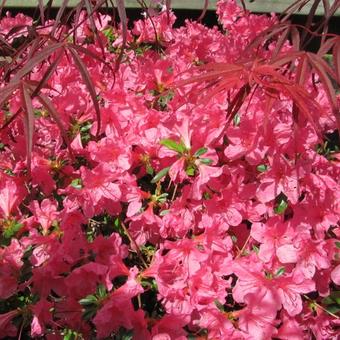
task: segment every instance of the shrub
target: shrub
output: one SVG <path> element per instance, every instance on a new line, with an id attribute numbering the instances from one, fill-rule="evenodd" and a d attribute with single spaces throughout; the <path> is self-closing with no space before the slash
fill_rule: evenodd
<path id="1" fill-rule="evenodd" d="M 312 25 L 317 3 L 313 6 L 305 28 L 292 24 L 287 19 L 306 1 L 296 1 L 282 17 L 251 14 L 232 0 L 217 3 L 218 27 L 209 28 L 196 21 L 187 20 L 184 26 L 174 29 L 175 15 L 167 6 L 146 9 L 145 19 L 134 21 L 128 29 L 123 0 L 118 2 L 119 25 L 114 16 L 99 10 L 104 2 L 84 1 L 67 13 L 65 0 L 54 21 L 47 17 L 48 7 L 40 6 L 40 17 L 35 20 L 20 14 L 14 17 L 8 14 L 0 20 L 1 65 L 0 204 L 0 338 L 43 337 L 50 339 L 287 339 L 336 339 L 339 323 L 340 248 L 339 235 L 340 198 L 339 128 L 340 36 L 327 33 L 329 18 L 337 11 L 338 1 L 331 5 L 325 0 L 325 16 L 319 23 Z M 306 46 L 313 36 L 321 37 L 317 52 L 306 52 Z"/>

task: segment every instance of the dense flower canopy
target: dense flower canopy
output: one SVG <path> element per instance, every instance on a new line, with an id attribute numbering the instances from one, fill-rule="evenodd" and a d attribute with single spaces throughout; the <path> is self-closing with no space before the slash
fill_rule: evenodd
<path id="1" fill-rule="evenodd" d="M 209 28 L 197 22 L 187 21 L 181 28 L 172 28 L 176 19 L 173 13 L 162 10 L 134 23 L 128 33 L 123 59 L 114 77 L 111 69 L 122 46 L 121 29 L 113 26 L 104 14 L 94 20 L 101 40 L 95 39 L 88 19 L 77 29 L 77 42 L 96 55 L 105 55 L 106 64 L 79 52 L 95 86 L 101 117 L 100 126 L 92 100 L 81 73 L 67 52 L 62 55 L 51 54 L 49 62 L 61 58 L 43 93 L 56 108 L 58 121 L 36 97 L 32 102 L 35 118 L 30 170 L 27 155 L 27 122 L 23 113 L 6 124 L 13 114 L 28 103 L 16 92 L 1 110 L 0 161 L 0 207 L 1 229 L 0 268 L 0 338 L 17 338 L 25 331 L 31 338 L 44 336 L 48 339 L 103 338 L 152 340 L 217 339 L 336 339 L 339 328 L 340 242 L 340 181 L 339 156 L 332 140 L 324 144 L 320 136 L 330 136 L 336 129 L 336 121 L 323 87 L 311 77 L 303 85 L 319 105 L 318 115 L 309 107 L 311 118 L 303 114 L 296 118 L 291 92 L 282 92 L 268 96 L 271 71 L 263 66 L 261 82 L 252 65 L 237 78 L 228 79 L 218 91 L 200 75 L 211 65 L 236 65 L 244 55 L 245 48 L 257 35 L 278 22 L 275 16 L 256 15 L 246 12 L 231 0 L 218 2 L 217 13 L 221 27 Z M 227 112 L 232 96 L 243 87 L 246 74 L 258 84 L 230 120 Z M 0 33 L 4 34 L 16 26 L 31 24 L 31 19 L 20 14 L 13 18 L 9 13 L 0 23 Z M 274 42 L 246 52 L 258 62 L 270 59 L 276 47 Z M 30 81 L 38 81 L 49 63 L 31 72 Z M 283 50 L 289 51 L 292 45 L 287 41 Z M 25 35 L 25 30 L 18 30 L 17 35 Z M 69 146 L 63 135 L 65 131 L 68 137 Z"/>

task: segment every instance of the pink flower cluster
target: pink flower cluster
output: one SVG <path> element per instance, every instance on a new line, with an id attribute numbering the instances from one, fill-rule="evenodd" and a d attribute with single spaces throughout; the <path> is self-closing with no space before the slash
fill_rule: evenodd
<path id="1" fill-rule="evenodd" d="M 118 72 L 113 77 L 110 68 L 87 55 L 82 55 L 96 88 L 100 106 L 102 123 L 99 137 L 95 137 L 97 122 L 92 100 L 77 68 L 65 53 L 44 92 L 50 98 L 71 141 L 72 157 L 53 117 L 37 102 L 33 101 L 35 116 L 31 178 L 27 172 L 25 128 L 24 119 L 16 119 L 0 132 L 0 221 L 1 225 L 0 272 L 0 338 L 17 337 L 24 331 L 32 338 L 44 336 L 48 339 L 64 339 L 68 336 L 102 339 L 115 335 L 138 340 L 184 340 L 188 337 L 200 339 L 337 339 L 340 323 L 335 311 L 329 308 L 339 306 L 340 266 L 340 184 L 339 155 L 326 151 L 311 122 L 301 117 L 298 125 L 294 120 L 292 102 L 284 95 L 271 101 L 270 115 L 264 93 L 259 89 L 244 104 L 230 123 L 226 114 L 231 92 L 217 92 L 208 98 L 202 96 L 204 84 L 193 83 L 183 87 L 172 86 L 177 81 L 199 73 L 200 64 L 237 62 L 244 48 L 256 35 L 276 22 L 277 18 L 243 12 L 234 1 L 219 1 L 217 13 L 223 29 L 209 28 L 199 23 L 188 21 L 181 28 L 172 28 L 176 16 L 165 11 L 135 22 L 128 34 L 126 51 Z M 122 41 L 119 29 L 112 27 L 105 16 L 96 22 L 102 42 L 93 39 L 89 21 L 79 28 L 78 38 L 90 52 L 100 55 L 104 45 L 106 58 L 113 66 Z M 306 83 L 322 108 L 317 119 L 323 134 L 330 134 L 337 128 L 323 88 Z M 15 95 L 1 112 L 1 124 L 22 105 L 20 97 Z M 0 23 L 0 27 L 6 31 L 28 18 L 7 16 Z M 46 65 L 36 69 L 31 78 L 37 80 L 46 69 Z M 267 58 L 275 46 L 256 52 Z"/>

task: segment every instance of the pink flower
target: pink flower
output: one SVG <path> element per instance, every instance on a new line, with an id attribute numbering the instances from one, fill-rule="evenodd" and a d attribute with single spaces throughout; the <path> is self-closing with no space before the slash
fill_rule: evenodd
<path id="1" fill-rule="evenodd" d="M 65 283 L 67 287 L 68 293 L 69 295 L 79 299 L 83 298 L 92 293 L 96 291 L 97 285 L 101 283 L 105 285 L 108 290 L 111 290 L 112 286 L 111 280 L 109 279 L 108 272 L 108 267 L 104 265 L 97 263 L 90 262 L 72 271 L 72 273 L 65 279 Z"/>
<path id="2" fill-rule="evenodd" d="M 242 7 L 238 6 L 235 0 L 219 0 L 217 3 L 217 10 L 216 12 L 219 18 L 219 21 L 223 24 L 224 28 L 228 29 L 232 24 L 234 24 L 239 17 L 242 16 L 243 12 Z"/>
<path id="3" fill-rule="evenodd" d="M 340 265 L 339 265 L 335 267 L 331 274 L 331 276 L 332 280 L 335 284 L 340 285 Z"/>
<path id="4" fill-rule="evenodd" d="M 3 218 L 8 218 L 14 210 L 18 208 L 18 206 L 24 198 L 26 194 L 26 190 L 22 182 L 19 178 L 15 178 L 5 175 L 2 172 L 0 175 L 0 208 L 3 214 Z"/>
<path id="5" fill-rule="evenodd" d="M 10 337 L 14 337 L 16 336 L 18 331 L 14 324 L 13 325 L 12 321 L 18 314 L 18 310 L 12 310 L 12 311 L 2 314 L 0 314 L 0 337 L 3 338 Z"/>
<path id="6" fill-rule="evenodd" d="M 18 278 L 21 268 L 23 264 L 22 258 L 24 254 L 24 249 L 17 239 L 12 239 L 10 245 L 5 248 L 0 248 L 0 299 L 6 299 L 13 295 L 17 291 L 18 287 Z"/>
<path id="7" fill-rule="evenodd" d="M 203 192 L 204 185 L 208 183 L 211 178 L 215 178 L 220 176 L 222 173 L 222 168 L 214 167 L 203 164 L 198 161 L 197 166 L 199 171 L 199 175 L 196 177 L 192 186 L 192 197 L 197 200 L 201 199 Z"/>
<path id="8" fill-rule="evenodd" d="M 139 316 L 142 312 L 141 310 L 135 311 L 132 304 L 131 299 L 143 292 L 143 288 L 137 282 L 135 278 L 137 273 L 136 268 L 132 268 L 128 280 L 123 286 L 112 292 L 104 303 L 101 309 L 97 313 L 93 320 L 93 322 L 97 330 L 98 338 L 103 338 L 109 336 L 113 331 L 117 331 L 120 327 L 124 327 L 127 329 L 133 329 L 135 323 L 139 321 Z M 107 315 L 115 315 L 115 318 L 108 318 Z"/>
<path id="9" fill-rule="evenodd" d="M 255 240 L 261 243 L 259 253 L 259 257 L 262 261 L 267 262 L 271 261 L 277 253 L 282 254 L 281 258 L 285 257 L 286 261 L 280 261 L 286 263 L 294 262 L 296 259 L 295 253 L 291 254 L 292 252 L 286 247 L 290 246 L 286 244 L 291 238 L 295 236 L 289 224 L 281 221 L 281 217 L 276 216 L 276 217 L 271 218 L 265 223 L 256 222 L 252 224 L 251 230 L 250 234 Z M 284 249 L 284 251 L 279 251 Z"/>
<path id="10" fill-rule="evenodd" d="M 213 340 L 214 339 L 247 339 L 247 335 L 246 333 L 235 328 L 231 320 L 229 320 L 228 316 L 220 311 L 216 307 L 212 309 L 207 309 L 203 310 L 200 314 L 200 319 L 195 322 L 199 327 L 208 329 L 209 339 Z"/>
<path id="11" fill-rule="evenodd" d="M 183 340 L 187 339 L 185 330 L 183 328 L 188 322 L 184 318 L 169 314 L 163 317 L 158 321 L 156 323 L 153 327 L 151 332 L 152 340 L 173 340 L 171 339 L 179 340 Z"/>
<path id="12" fill-rule="evenodd" d="M 21 13 L 18 14 L 14 17 L 12 17 L 10 11 L 6 12 L 6 16 L 1 19 L 0 24 L 0 30 L 3 35 L 5 35 L 9 33 L 12 29 L 16 27 L 18 28 L 12 36 L 10 40 L 11 43 L 14 38 L 14 37 L 23 36 L 27 36 L 28 34 L 28 29 L 32 24 L 32 18 L 26 16 Z"/>
<path id="13" fill-rule="evenodd" d="M 43 234 L 47 234 L 49 228 L 51 227 L 52 223 L 57 221 L 58 219 L 59 214 L 57 211 L 57 203 L 49 199 L 45 199 L 40 203 L 40 207 L 38 201 L 33 201 L 31 205 L 31 210 L 40 224 L 43 230 Z"/>
<path id="14" fill-rule="evenodd" d="M 292 316 L 299 314 L 302 310 L 302 303 L 301 294 L 305 294 L 315 290 L 315 283 L 309 279 L 305 279 L 301 273 L 295 270 L 292 274 L 289 274 L 277 276 L 274 274 L 269 274 L 264 272 L 264 267 L 261 263 L 256 262 L 256 257 L 252 256 L 248 259 L 235 261 L 233 265 L 234 272 L 238 276 L 238 280 L 233 290 L 233 295 L 236 301 L 243 303 L 246 294 L 250 293 L 254 294 L 260 290 L 267 292 L 269 290 L 278 311 L 282 307 Z"/>
<path id="15" fill-rule="evenodd" d="M 235 160 L 240 159 L 243 157 L 251 164 L 255 165 L 261 163 L 264 157 L 266 149 L 262 147 L 259 147 L 262 138 L 259 133 L 257 125 L 248 119 L 242 119 L 240 125 L 236 127 L 228 127 L 227 133 L 229 144 L 226 148 L 224 152 L 225 156 L 231 160 Z"/>
<path id="16" fill-rule="evenodd" d="M 257 197 L 260 202 L 266 203 L 271 201 L 282 192 L 284 193 L 293 204 L 297 203 L 299 196 L 299 190 L 298 173 L 297 169 L 281 156 L 274 156 L 271 163 L 271 168 L 263 173 L 260 180 L 260 184 L 257 193 Z"/>
<path id="17" fill-rule="evenodd" d="M 276 326 L 278 322 L 276 321 L 277 307 L 275 302 L 275 298 L 270 290 L 267 291 L 259 289 L 257 292 L 245 295 L 244 300 L 247 305 L 244 309 L 239 312 L 239 325 L 240 329 L 252 336 L 253 339 L 260 340 L 265 340 L 274 337 L 277 332 Z"/>
<path id="18" fill-rule="evenodd" d="M 41 336 L 44 334 L 45 330 L 45 325 L 50 324 L 52 321 L 52 315 L 50 311 L 50 310 L 53 306 L 53 303 L 49 302 L 46 300 L 40 300 L 40 301 L 31 307 L 32 312 L 34 316 L 31 325 L 31 336 L 34 337 Z"/>
<path id="19" fill-rule="evenodd" d="M 281 315 L 282 324 L 279 328 L 276 336 L 277 336 L 278 339 L 287 340 L 291 339 L 302 340 L 305 338 L 303 328 L 301 324 L 297 321 L 297 317 L 291 317 L 285 312 L 284 311 Z"/>

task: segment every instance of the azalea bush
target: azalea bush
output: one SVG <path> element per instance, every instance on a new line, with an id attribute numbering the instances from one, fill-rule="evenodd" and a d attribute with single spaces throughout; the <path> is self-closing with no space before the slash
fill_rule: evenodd
<path id="1" fill-rule="evenodd" d="M 65 0 L 54 21 L 48 17 L 41 1 L 39 18 L 35 20 L 27 16 L 4 14 L 0 22 L 1 63 L 0 74 L 0 338 L 185 340 L 190 339 L 337 339 L 340 325 L 340 178 L 339 129 L 340 37 L 327 32 L 327 23 L 339 4 L 325 6 L 325 16 L 318 24 L 313 21 L 316 5 L 312 9 L 305 28 L 291 24 L 288 17 L 302 5 L 299 0 L 281 17 L 252 14 L 232 0 L 220 0 L 217 4 L 218 27 L 209 28 L 197 21 L 186 21 L 184 27 L 174 28 L 176 19 L 168 4 L 146 10 L 144 18 L 128 24 L 123 1 L 118 1 L 118 14 L 100 11 L 101 2 L 82 1 L 76 10 L 67 13 Z M 313 37 L 320 37 L 320 43 L 317 52 L 306 52 L 305 48 Z"/>

